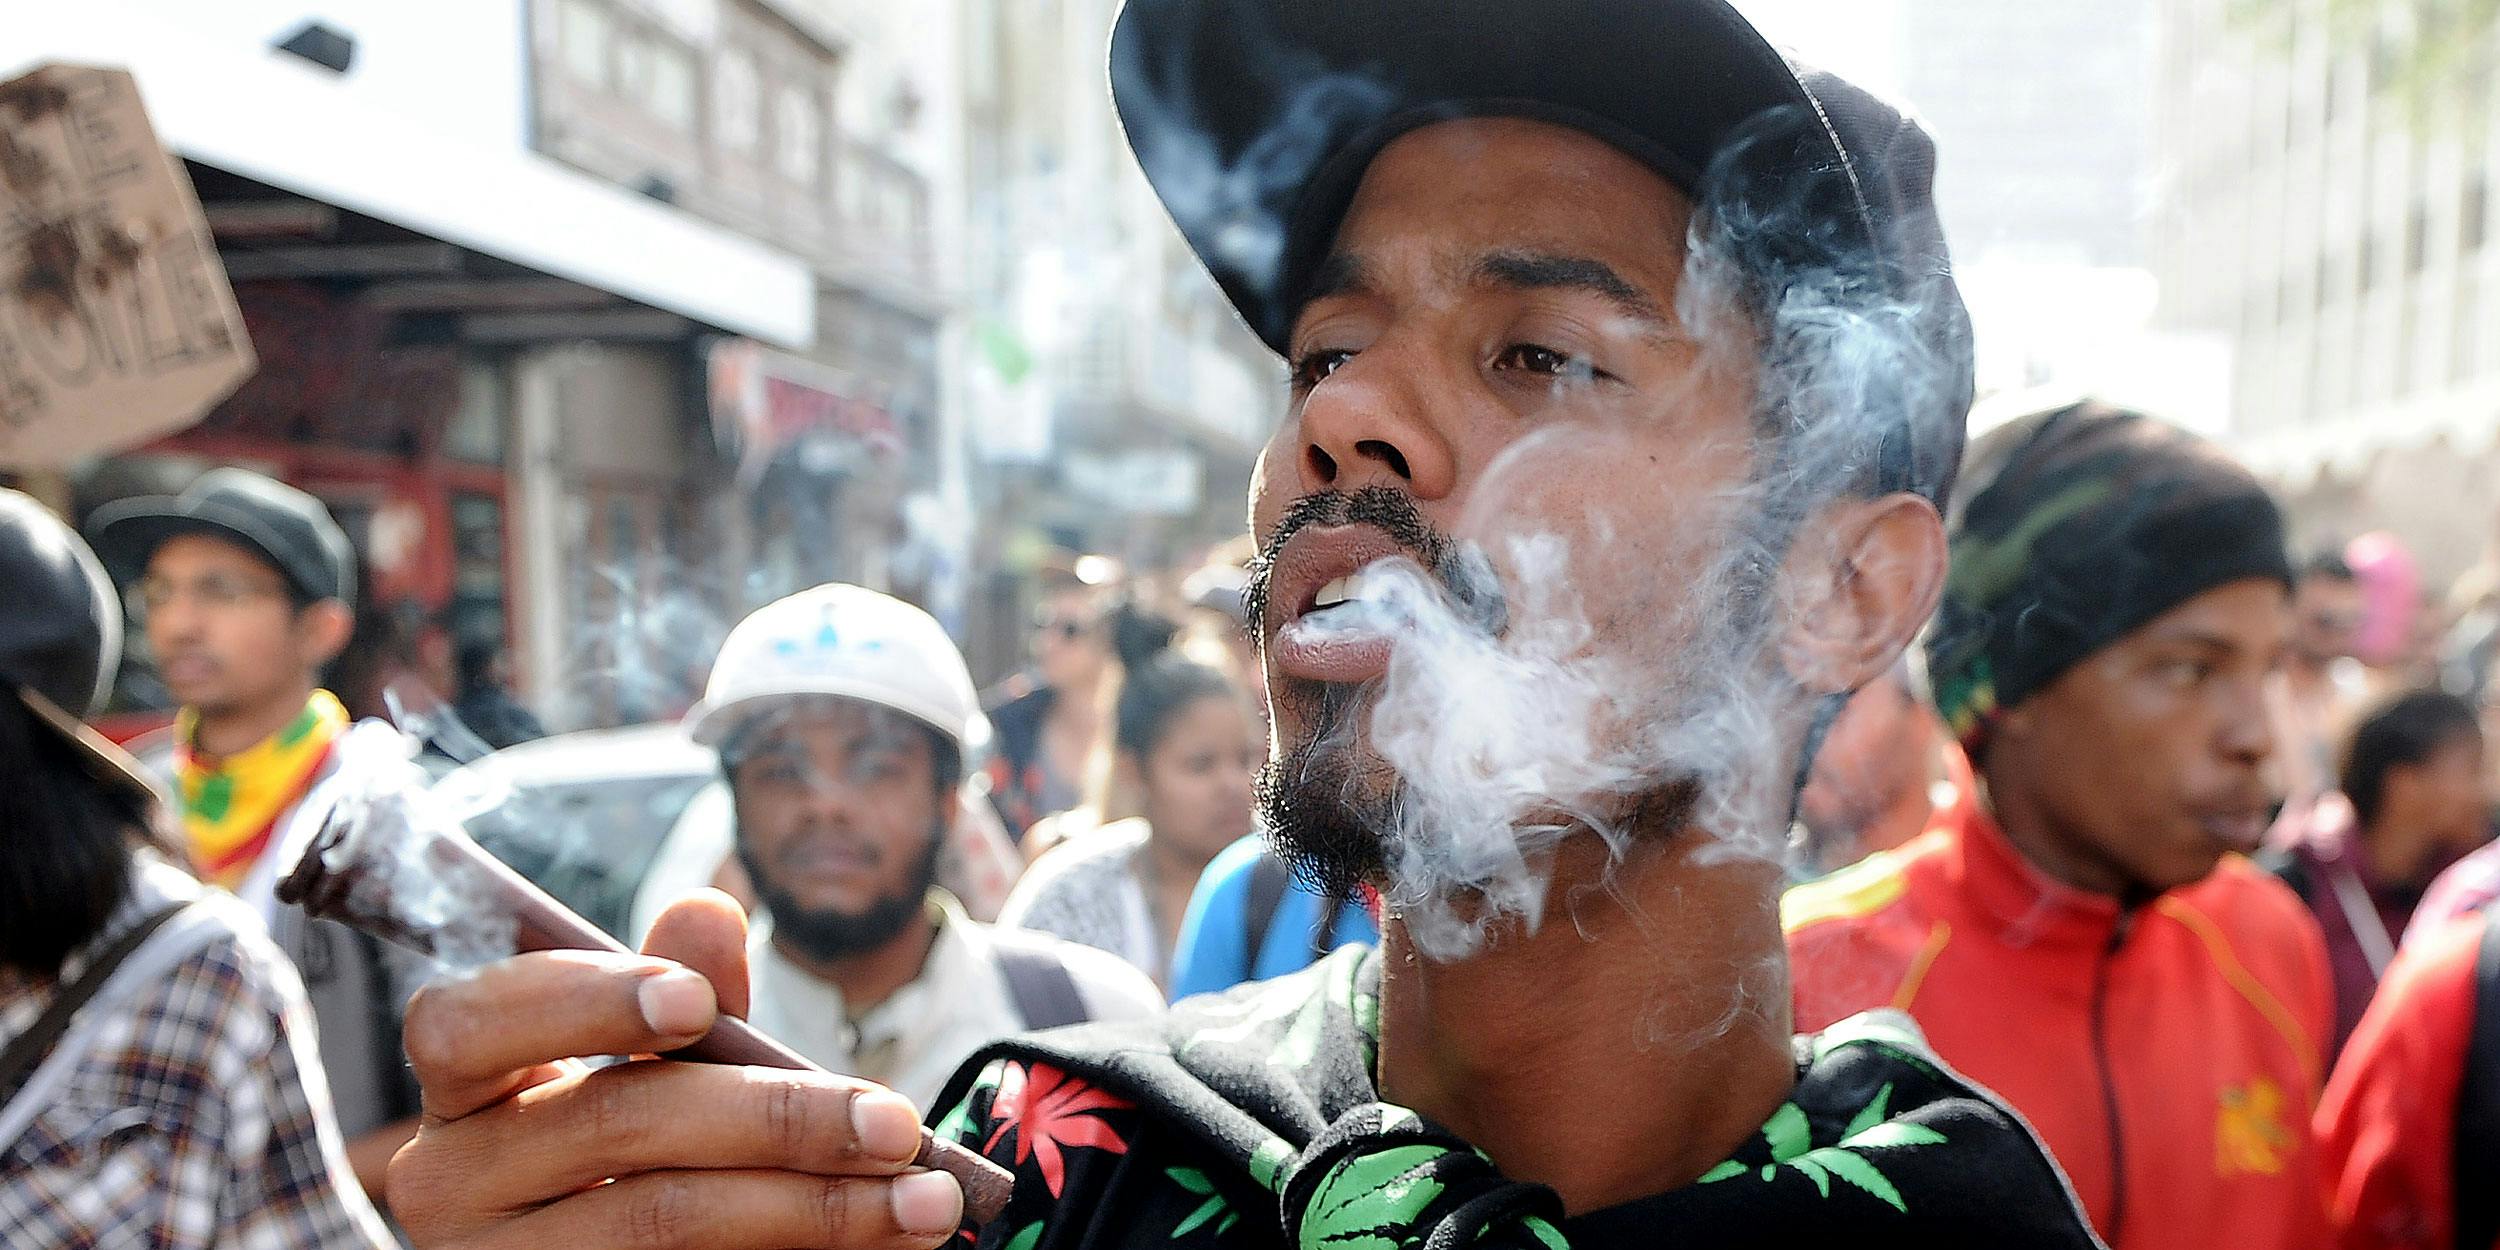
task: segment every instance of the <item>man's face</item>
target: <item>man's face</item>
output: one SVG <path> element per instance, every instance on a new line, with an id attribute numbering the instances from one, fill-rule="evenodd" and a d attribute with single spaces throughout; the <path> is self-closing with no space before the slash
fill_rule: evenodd
<path id="1" fill-rule="evenodd" d="M 2431 844 L 2440 852 L 2433 863 L 2444 863 L 2446 859 L 2474 848 L 2487 838 L 2489 813 L 2483 784 L 2485 747 L 2480 734 L 2466 734 L 2443 743 L 2418 764 L 2395 767 L 2388 778 L 2387 804 L 2406 809 L 2405 815 L 2433 833 Z"/>
<path id="2" fill-rule="evenodd" d="M 1263 453 L 1253 485 L 1252 521 L 1265 553 L 1253 593 L 1271 700 L 1275 749 L 1263 796 L 1283 843 L 1328 870 L 1376 871 L 1382 812 L 1396 806 L 1401 779 L 1380 757 L 1369 720 L 1391 665 L 1392 637 L 1317 627 L 1321 598 L 1373 562 L 1401 557 L 1431 573 L 1481 629 L 1509 633 L 1541 624 L 1529 617 L 1558 598 L 1587 626 L 1572 648 L 1651 674 L 1672 673 L 1704 610 L 1729 615 L 1729 603 L 1696 604 L 1696 580 L 1725 548 L 1754 456 L 1747 371 L 1706 350 L 1675 314 L 1691 205 L 1674 187 L 1629 157 L 1579 132 L 1524 120 L 1481 119 L 1434 124 L 1397 139 L 1370 165 L 1289 341 L 1293 393 L 1286 421 Z M 1554 537 L 1538 567 L 1524 569 L 1517 538 Z M 1561 727 L 1606 739 L 1660 710 L 1650 705 L 1614 726 Z"/>
<path id="3" fill-rule="evenodd" d="M 730 776 L 736 811 L 738 851 L 779 933 L 820 958 L 838 958 L 880 947 L 919 914 L 934 875 L 940 832 L 953 815 L 954 797 L 937 793 L 932 733 L 899 713 L 850 700 L 815 697 L 769 713 L 738 739 Z"/>
<path id="4" fill-rule="evenodd" d="M 2294 651 L 2307 665 L 2320 666 L 2354 655 L 2354 637 L 2363 620 L 2364 598 L 2358 581 L 2313 573 L 2300 579 L 2292 602 L 2295 615 Z"/>
<path id="5" fill-rule="evenodd" d="M 1099 613 L 1088 593 L 1069 591 L 1048 596 L 1038 614 L 1032 646 L 1037 669 L 1044 683 L 1054 689 L 1085 688 L 1098 679 L 1109 658 L 1109 641 L 1101 635 Z"/>
<path id="6" fill-rule="evenodd" d="M 1170 839 L 1192 855 L 1210 858 L 1251 831 L 1253 805 L 1252 778 L 1261 754 L 1250 715 L 1238 697 L 1227 694 L 1202 698 L 1175 714 L 1162 736 L 1138 763 L 1145 815 L 1158 836 Z"/>
<path id="7" fill-rule="evenodd" d="M 1926 803 L 1939 742 L 1935 719 L 1896 671 L 1855 693 L 1834 721 L 1813 761 L 1808 781 L 1799 797 L 1799 818 L 1820 846 L 1852 847 L 1871 824 L 1906 802 Z"/>
<path id="8" fill-rule="evenodd" d="M 326 603 L 298 612 L 283 577 L 263 559 L 236 545 L 203 535 L 187 534 L 170 538 L 156 550 L 137 589 L 150 649 L 162 679 L 179 704 L 212 715 L 263 704 L 285 695 L 300 694 L 336 648 L 321 620 Z"/>
<path id="9" fill-rule="evenodd" d="M 1991 737 L 1987 767 L 1990 783 L 2025 786 L 2058 862 L 2041 865 L 2069 883 L 2107 893 L 2177 888 L 2205 877 L 2226 852 L 2253 850 L 2265 831 L 2271 797 L 2264 766 L 2275 744 L 2264 689 L 2286 656 L 2289 616 L 2281 583 L 2252 578 L 2209 590 L 2173 608 L 2077 665 L 2006 713 Z"/>

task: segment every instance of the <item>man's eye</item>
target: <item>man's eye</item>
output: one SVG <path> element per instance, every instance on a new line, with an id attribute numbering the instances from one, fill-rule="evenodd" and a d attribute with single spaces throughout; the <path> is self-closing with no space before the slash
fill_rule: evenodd
<path id="1" fill-rule="evenodd" d="M 1518 370 L 1546 376 L 1575 378 L 1584 380 L 1596 377 L 1598 372 L 1590 362 L 1562 351 L 1531 343 L 1522 343 L 1506 347 L 1495 359 L 1492 366 L 1498 370 Z"/>
<path id="2" fill-rule="evenodd" d="M 1291 383 L 1298 390 L 1306 390 L 1331 375 L 1355 354 L 1350 351 L 1335 349 L 1326 349 L 1304 353 L 1296 358 L 1292 366 Z"/>
<path id="3" fill-rule="evenodd" d="M 2202 684 L 2214 674 L 2214 667 L 2207 662 L 2191 660 L 2174 660 L 2163 665 L 2161 670 L 2163 678 L 2174 685 L 2191 688 Z"/>

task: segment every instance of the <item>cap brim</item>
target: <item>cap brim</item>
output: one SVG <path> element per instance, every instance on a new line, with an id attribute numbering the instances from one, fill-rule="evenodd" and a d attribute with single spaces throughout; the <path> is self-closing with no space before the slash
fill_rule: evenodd
<path id="1" fill-rule="evenodd" d="M 30 687 L 17 688 L 22 703 L 73 748 L 83 768 L 95 781 L 125 798 L 135 814 L 169 808 L 170 798 L 132 755 Z"/>
<path id="2" fill-rule="evenodd" d="M 1725 0 L 1537 0 L 1529 4 L 1478 0 L 1128 0 L 1112 34 L 1111 73 L 1115 105 L 1145 174 L 1195 251 L 1255 332 L 1282 355 L 1301 286 L 1321 260 L 1371 158 L 1398 135 L 1434 120 L 1471 115 L 1523 115 L 1582 129 L 1641 160 L 1689 192 L 1733 136 L 1766 111 L 1792 106 L 1814 109 L 1814 99 L 1784 58 Z M 1826 128 L 1832 159 L 1846 160 Z"/>
<path id="3" fill-rule="evenodd" d="M 317 599 L 343 597 L 325 588 L 306 585 L 281 554 L 286 545 L 250 514 L 209 501 L 191 503 L 159 495 L 122 501 L 98 510 L 88 527 L 90 542 L 116 583 L 126 585 L 143 577 L 157 550 L 173 538 L 188 534 L 203 534 L 229 542 L 255 554 L 300 592 Z"/>
<path id="4" fill-rule="evenodd" d="M 679 723 L 695 744 L 717 750 L 731 743 L 748 724 L 783 706 L 813 698 L 838 698 L 882 707 L 930 728 L 955 744 L 967 759 L 986 750 L 992 733 L 986 717 L 975 713 L 971 723 L 950 727 L 937 718 L 895 698 L 890 691 L 868 684 L 828 680 L 817 682 L 794 683 L 768 693 L 740 693 L 716 700 L 708 697 L 687 710 Z"/>

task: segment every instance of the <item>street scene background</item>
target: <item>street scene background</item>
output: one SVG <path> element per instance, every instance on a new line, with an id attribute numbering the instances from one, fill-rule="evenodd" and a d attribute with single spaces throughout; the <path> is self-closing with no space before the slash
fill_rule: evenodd
<path id="1" fill-rule="evenodd" d="M 458 655 L 498 654 L 522 700 L 556 731 L 657 721 L 692 702 L 719 637 L 749 608 L 828 579 L 889 589 L 938 615 L 988 684 L 1013 676 L 1042 585 L 1089 555 L 1092 576 L 1150 581 L 1166 592 L 1243 529 L 1240 488 L 1284 398 L 1282 368 L 1243 330 L 1166 221 L 1121 142 L 1099 71 L 1111 0 L 465 0 L 452 4 L 111 1 L 16 14 L 0 59 L 127 65 L 198 190 L 261 365 L 197 427 L 134 452 L 13 481 L 82 518 L 115 499 L 174 490 L 212 464 L 254 467 L 320 495 L 351 530 L 367 569 L 361 712 L 395 669 L 454 687 Z M 1800 55 L 1912 102 L 1939 138 L 1942 211 L 1977 327 L 1982 402 L 1972 427 L 2087 392 L 2220 436 L 2279 489 L 2309 547 L 2389 530 L 2435 590 L 2491 583 L 2500 409 L 2500 250 L 2490 246 L 2492 43 L 2488 6 L 2300 0 L 2084 0 L 2046 10 L 1974 0 L 1753 0 L 1748 15 Z M 128 733 L 165 708 L 139 648 L 115 705 Z"/>

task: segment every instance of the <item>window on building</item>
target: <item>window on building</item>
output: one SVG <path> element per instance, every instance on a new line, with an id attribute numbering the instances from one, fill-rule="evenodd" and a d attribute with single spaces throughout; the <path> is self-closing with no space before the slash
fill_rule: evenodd
<path id="1" fill-rule="evenodd" d="M 559 58 L 569 75 L 583 83 L 604 87 L 611 83 L 611 46 L 615 34 L 613 18 L 597 0 L 561 0 L 557 13 L 557 37 Z"/>
<path id="2" fill-rule="evenodd" d="M 660 40 L 653 43 L 649 92 L 645 98 L 647 106 L 658 119 L 680 133 L 691 133 L 696 127 L 698 103 L 697 68 L 694 54 L 687 48 L 672 41 Z"/>
<path id="3" fill-rule="evenodd" d="M 660 31 L 645 27 L 626 30 L 617 41 L 617 91 L 622 98 L 635 102 L 668 127 L 685 133 L 694 129 L 696 111 L 696 69 L 691 52 Z"/>
<path id="4" fill-rule="evenodd" d="M 444 451 L 457 459 L 482 464 L 502 463 L 506 424 L 504 372 L 495 362 L 475 361 L 462 366 L 459 403 L 445 428 Z"/>
<path id="5" fill-rule="evenodd" d="M 754 56 L 740 48 L 724 49 L 714 64 L 713 74 L 714 137 L 721 146 L 741 154 L 752 153 L 758 148 L 762 129 L 762 106 L 760 81 Z"/>
<path id="6" fill-rule="evenodd" d="M 817 186 L 821 178 L 825 137 L 824 109 L 821 98 L 814 90 L 797 84 L 782 87 L 776 112 L 776 165 L 790 181 L 809 187 Z"/>

